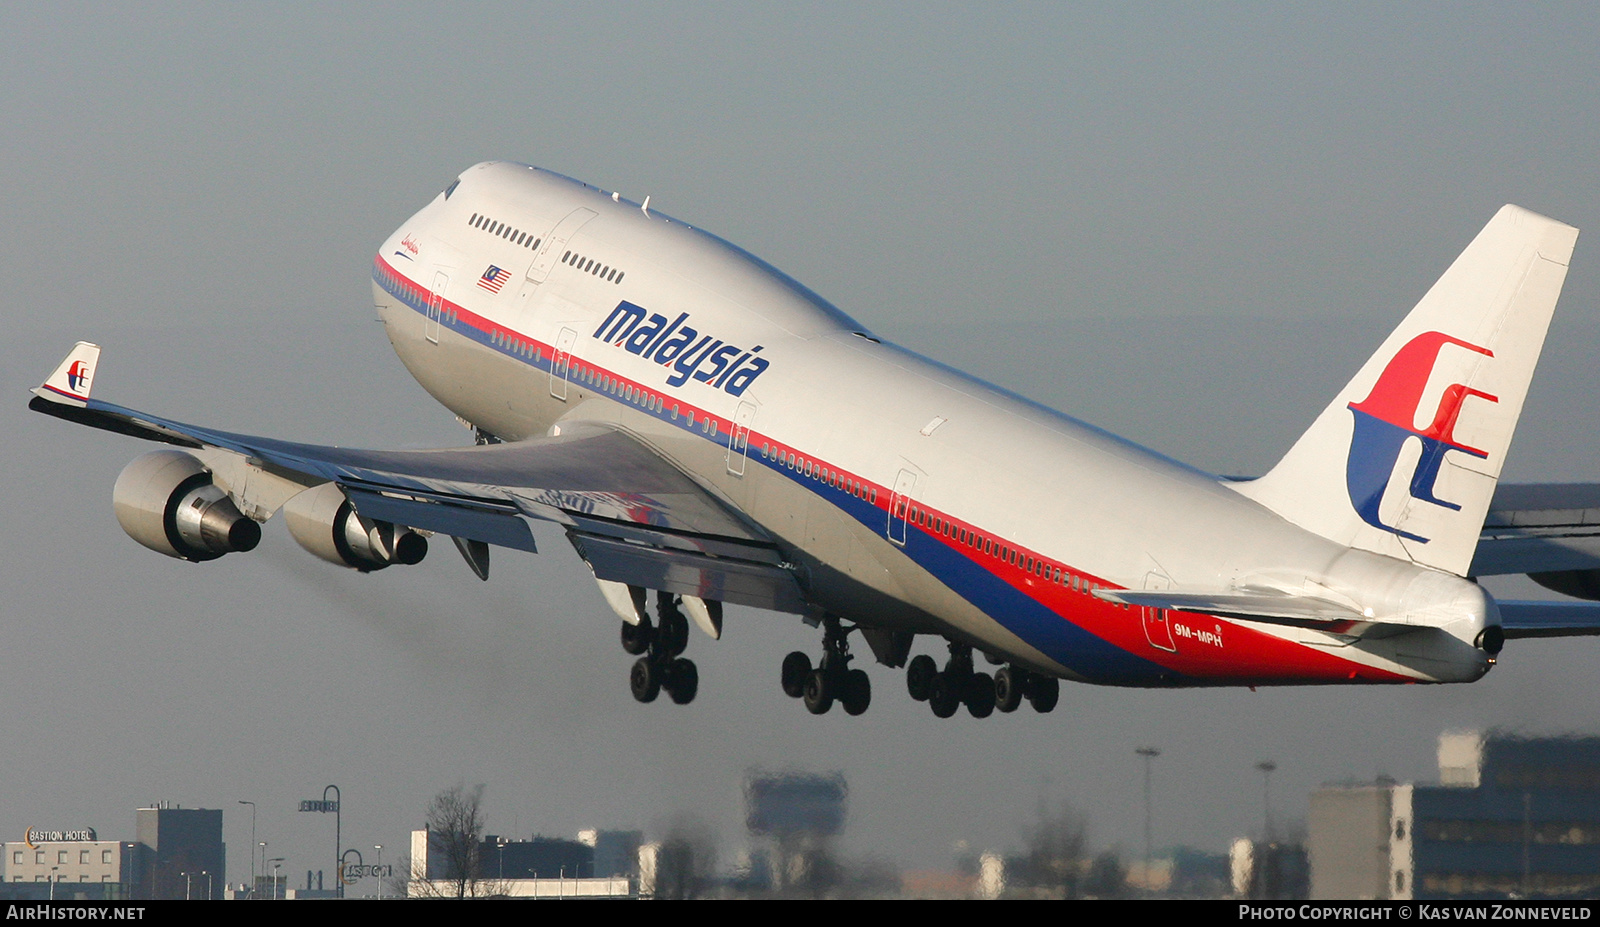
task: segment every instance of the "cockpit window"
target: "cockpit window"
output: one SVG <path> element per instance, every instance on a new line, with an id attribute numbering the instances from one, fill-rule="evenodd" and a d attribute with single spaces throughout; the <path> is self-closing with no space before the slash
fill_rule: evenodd
<path id="1" fill-rule="evenodd" d="M 444 196 L 447 201 L 460 182 L 459 178 L 450 184 L 444 191 Z"/>

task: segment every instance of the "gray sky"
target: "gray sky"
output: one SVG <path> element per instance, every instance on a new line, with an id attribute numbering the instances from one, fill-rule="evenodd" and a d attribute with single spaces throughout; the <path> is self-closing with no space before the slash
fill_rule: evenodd
<path id="1" fill-rule="evenodd" d="M 943 867 L 953 842 L 1016 848 L 1041 799 L 1089 809 L 1096 845 L 1142 846 L 1138 744 L 1156 744 L 1156 839 L 1216 849 L 1260 825 L 1259 759 L 1275 759 L 1274 813 L 1303 816 L 1307 791 L 1326 779 L 1433 776 L 1433 737 L 1445 726 L 1600 733 L 1593 679 L 1600 643 L 1514 642 L 1490 677 L 1471 687 L 1147 692 L 1067 686 L 1056 713 L 939 720 L 903 694 L 903 674 L 876 667 L 871 713 L 813 718 L 777 688 L 782 654 L 820 640 L 796 618 L 733 609 L 723 642 L 691 641 L 703 688 L 693 708 L 632 703 L 616 623 L 559 532 L 536 528 L 543 555 L 497 554 L 492 582 L 479 584 L 445 543 L 422 566 L 360 577 L 311 559 L 273 523 L 259 551 L 200 566 L 166 560 L 128 541 L 111 516 L 110 488 L 121 466 L 148 447 L 26 412 L 26 394 L 80 337 L 106 347 L 98 395 L 183 419 L 295 439 L 379 447 L 462 443 L 467 435 L 407 377 L 372 319 L 367 269 L 376 244 L 460 171 L 488 157 L 533 162 L 652 203 L 762 255 L 886 336 L 1193 464 L 1233 474 L 1265 471 L 1501 203 L 1512 202 L 1600 231 L 1594 5 L 1163 5 L 1134 10 L 1056 5 L 380 5 L 0 5 L 0 213 L 10 231 L 1 268 L 11 336 L 1 341 L 0 636 L 6 654 L 0 834 L 19 840 L 25 826 L 79 827 L 131 840 L 135 806 L 158 800 L 225 809 L 234 880 L 248 876 L 248 815 L 238 799 L 260 803 L 259 833 L 293 873 L 330 865 L 333 822 L 292 811 L 332 781 L 344 788 L 346 844 L 396 853 L 438 789 L 485 782 L 491 831 L 522 836 L 702 819 L 735 843 L 744 768 L 843 769 L 853 786 L 847 852 Z M 1593 241 L 1582 237 L 1506 474 L 1510 480 L 1600 479 L 1595 403 L 1600 332 Z"/>

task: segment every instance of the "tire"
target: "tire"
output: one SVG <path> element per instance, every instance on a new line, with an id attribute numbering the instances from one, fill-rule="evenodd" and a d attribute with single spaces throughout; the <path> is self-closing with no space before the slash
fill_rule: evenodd
<path id="1" fill-rule="evenodd" d="M 968 678 L 963 699 L 970 714 L 976 718 L 985 718 L 993 713 L 996 701 L 996 691 L 993 679 L 986 673 L 979 672 Z"/>
<path id="2" fill-rule="evenodd" d="M 948 718 L 954 715 L 962 702 L 950 676 L 944 673 L 937 673 L 930 684 L 927 701 L 936 717 Z"/>
<path id="3" fill-rule="evenodd" d="M 807 677 L 813 669 L 809 657 L 803 652 L 795 651 L 788 654 L 783 660 L 781 678 L 783 693 L 792 698 L 799 698 L 803 696 Z"/>
<path id="4" fill-rule="evenodd" d="M 698 688 L 698 674 L 696 665 L 690 660 L 680 658 L 675 660 L 669 665 L 665 686 L 671 699 L 675 704 L 684 705 L 691 703 L 696 696 Z"/>
<path id="5" fill-rule="evenodd" d="M 836 684 L 832 676 L 820 669 L 814 669 L 807 675 L 802 699 L 808 711 L 815 715 L 825 714 L 830 710 L 835 699 Z"/>
<path id="6" fill-rule="evenodd" d="M 661 625 L 656 636 L 665 657 L 676 657 L 682 654 L 687 646 L 689 634 L 688 619 L 679 611 L 675 609 L 660 613 Z"/>
<path id="7" fill-rule="evenodd" d="M 997 671 L 994 678 L 995 698 L 995 708 L 1004 713 L 1014 712 L 1020 705 L 1024 697 L 1023 686 L 1025 672 L 1008 664 Z"/>
<path id="8" fill-rule="evenodd" d="M 913 658 L 907 668 L 906 673 L 907 688 L 910 695 L 915 701 L 928 701 L 931 684 L 934 677 L 938 675 L 938 668 L 931 656 L 923 654 Z"/>
<path id="9" fill-rule="evenodd" d="M 845 676 L 843 688 L 840 701 L 846 713 L 852 716 L 858 716 L 864 713 L 870 705 L 871 697 L 870 677 L 862 669 L 850 670 Z"/>
<path id="10" fill-rule="evenodd" d="M 635 699 L 643 704 L 656 700 L 661 688 L 661 671 L 648 657 L 641 657 L 634 664 L 630 672 L 630 688 Z"/>
<path id="11" fill-rule="evenodd" d="M 622 622 L 621 635 L 621 643 L 625 652 L 632 655 L 640 655 L 646 652 L 653 637 L 654 628 L 649 624 L 642 622 L 636 625 Z"/>
<path id="12" fill-rule="evenodd" d="M 1039 713 L 1049 713 L 1056 705 L 1059 699 L 1059 680 L 1052 677 L 1035 676 L 1030 680 L 1029 689 L 1027 697 L 1034 710 Z"/>

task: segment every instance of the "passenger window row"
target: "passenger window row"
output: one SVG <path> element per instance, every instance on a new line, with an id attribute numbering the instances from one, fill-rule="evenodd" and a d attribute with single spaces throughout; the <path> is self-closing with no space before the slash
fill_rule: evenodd
<path id="1" fill-rule="evenodd" d="M 469 221 L 469 225 L 512 242 L 514 244 L 532 249 L 537 249 L 541 243 L 541 239 L 534 237 L 533 233 L 522 230 L 478 214 L 474 214 Z"/>
<path id="2" fill-rule="evenodd" d="M 811 479 L 823 482 L 833 488 L 846 492 L 875 505 L 877 493 L 875 488 L 800 456 L 786 451 L 773 444 L 763 444 L 762 456 L 766 459 Z"/>
<path id="3" fill-rule="evenodd" d="M 620 283 L 625 273 L 608 265 L 604 265 L 594 259 L 583 256 L 569 250 L 563 255 L 562 263 L 572 266 L 582 272 L 586 272 L 596 276 L 608 282 Z"/>
<path id="4" fill-rule="evenodd" d="M 909 513 L 909 521 L 932 533 L 937 534 L 1001 560 L 1045 580 L 1077 592 L 1088 593 L 1100 588 L 1098 584 L 1059 566 L 1052 564 L 960 526 L 940 516 L 914 506 Z"/>
<path id="5" fill-rule="evenodd" d="M 526 340 L 504 332 L 496 332 L 491 337 L 491 341 L 498 346 L 525 357 L 536 359 L 542 356 L 541 350 L 533 343 Z"/>
<path id="6" fill-rule="evenodd" d="M 661 413 L 665 411 L 665 401 L 664 397 L 652 391 L 640 388 L 604 373 L 598 369 L 580 365 L 576 370 L 574 378 L 580 383 L 645 409 L 652 413 Z M 678 405 L 673 405 L 672 417 L 675 422 L 679 417 Z M 692 412 L 689 423 L 693 424 Z"/>

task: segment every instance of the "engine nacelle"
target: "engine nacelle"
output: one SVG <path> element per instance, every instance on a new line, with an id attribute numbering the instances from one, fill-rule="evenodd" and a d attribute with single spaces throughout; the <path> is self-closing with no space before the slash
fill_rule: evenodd
<path id="1" fill-rule="evenodd" d="M 227 494 L 213 483 L 210 471 L 195 457 L 177 450 L 159 450 L 140 456 L 123 469 L 114 486 L 113 501 L 116 517 L 126 533 L 141 545 L 168 556 L 196 562 L 211 560 L 230 552 L 253 550 L 262 538 L 259 524 L 239 512 Z"/>
<path id="2" fill-rule="evenodd" d="M 330 482 L 306 490 L 291 498 L 283 507 L 285 522 L 292 536 L 307 551 L 328 562 L 366 572 L 382 569 L 392 564 L 416 564 L 426 556 L 428 546 L 426 539 L 408 528 L 387 522 L 368 519 L 357 513 L 337 485 Z"/>

